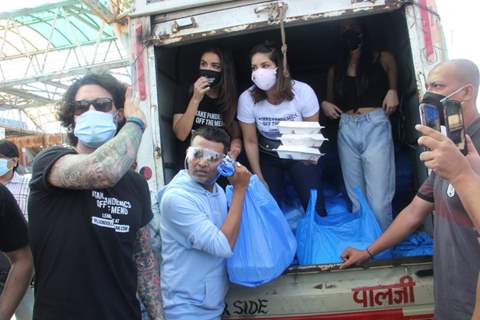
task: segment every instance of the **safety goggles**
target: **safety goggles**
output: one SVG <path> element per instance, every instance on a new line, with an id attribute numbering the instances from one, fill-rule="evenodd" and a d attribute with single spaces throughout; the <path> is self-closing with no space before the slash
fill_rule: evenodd
<path id="1" fill-rule="evenodd" d="M 84 100 L 74 101 L 72 104 L 74 108 L 74 114 L 78 116 L 89 110 L 91 104 L 92 105 L 94 106 L 95 110 L 103 112 L 109 112 L 112 110 L 113 106 L 113 102 L 112 98 L 104 97 L 101 98 L 97 98 L 93 100 L 88 100 L 82 99 Z"/>
<path id="2" fill-rule="evenodd" d="M 189 147 L 187 150 L 187 158 L 191 160 L 195 159 L 198 160 L 205 160 L 209 162 L 210 163 L 216 163 L 224 159 L 226 155 L 225 154 L 216 152 L 209 149 L 197 147 Z"/>

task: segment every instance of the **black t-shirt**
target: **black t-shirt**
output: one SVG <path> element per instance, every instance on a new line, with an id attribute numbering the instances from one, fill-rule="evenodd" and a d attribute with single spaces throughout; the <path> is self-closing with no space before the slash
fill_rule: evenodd
<path id="1" fill-rule="evenodd" d="M 230 136 L 234 134 L 232 125 L 226 128 L 222 114 L 218 111 L 222 109 L 222 106 L 217 99 L 213 99 L 205 95 L 204 96 L 200 103 L 192 125 L 192 131 L 196 130 L 203 126 L 219 127 L 225 129 Z M 174 114 L 184 114 L 192 95 L 191 91 L 184 87 L 176 93 L 174 112 Z M 186 153 L 186 150 L 190 144 L 190 136 L 184 141 L 177 141 L 176 151 L 177 157 L 176 161 L 179 165 L 177 168 L 178 170 L 183 169 L 183 164 Z"/>
<path id="2" fill-rule="evenodd" d="M 143 177 L 132 171 L 127 172 L 113 188 L 94 190 L 74 190 L 57 188 L 48 183 L 48 175 L 54 163 L 63 156 L 77 153 L 73 149 L 62 147 L 53 147 L 41 152 L 34 160 L 28 207 L 29 217 L 29 229 L 36 273 L 34 319 L 43 320 L 63 320 L 68 319 L 83 320 L 108 319 L 129 320 L 141 318 L 139 304 L 136 298 L 137 278 L 136 266 L 133 258 L 136 235 L 137 231 L 148 223 L 152 217 L 149 192 L 147 184 Z"/>
<path id="3" fill-rule="evenodd" d="M 223 108 L 217 99 L 213 99 L 204 94 L 204 96 L 200 103 L 192 125 L 192 130 L 195 130 L 203 126 L 219 127 L 227 130 L 225 126 L 224 120 L 222 114 L 218 112 Z M 191 96 L 187 90 L 181 90 L 181 92 L 176 94 L 177 96 L 174 113 L 177 114 L 181 114 L 185 113 L 187 107 Z"/>
<path id="4" fill-rule="evenodd" d="M 381 108 L 383 100 L 389 89 L 389 85 L 388 76 L 381 63 L 379 56 L 369 69 L 364 71 L 368 79 L 367 86 L 361 90 L 360 82 L 364 81 L 357 76 L 357 77 L 344 76 L 342 91 L 339 87 L 335 92 L 335 103 L 342 111 L 346 112 L 353 109 L 354 111 L 362 107 L 368 107 Z"/>
<path id="5" fill-rule="evenodd" d="M 0 184 L 0 251 L 9 252 L 20 249 L 28 245 L 28 238 L 26 222 L 15 199 L 8 189 L 4 185 Z"/>

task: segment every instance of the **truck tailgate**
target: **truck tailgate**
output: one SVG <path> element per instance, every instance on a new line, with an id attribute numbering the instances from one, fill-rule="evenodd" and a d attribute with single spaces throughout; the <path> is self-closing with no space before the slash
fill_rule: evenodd
<path id="1" fill-rule="evenodd" d="M 406 260 L 389 262 L 359 268 L 325 271 L 323 266 L 313 266 L 292 268 L 274 282 L 257 288 L 248 288 L 237 286 L 232 286 L 227 298 L 224 319 L 355 319 L 432 319 L 434 306 L 433 299 L 433 282 L 431 258 L 418 258 Z"/>

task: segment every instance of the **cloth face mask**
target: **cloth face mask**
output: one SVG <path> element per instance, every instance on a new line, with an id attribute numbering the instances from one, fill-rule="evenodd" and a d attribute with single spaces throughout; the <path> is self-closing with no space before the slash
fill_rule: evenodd
<path id="1" fill-rule="evenodd" d="M 258 88 L 262 90 L 267 91 L 272 88 L 275 84 L 277 79 L 276 80 L 277 69 L 261 68 L 258 69 L 252 72 L 251 78 L 252 80 Z"/>
<path id="2" fill-rule="evenodd" d="M 438 110 L 440 117 L 440 123 L 445 126 L 444 111 L 443 102 L 447 100 L 452 96 L 464 89 L 467 85 L 465 85 L 455 90 L 447 96 L 429 91 L 426 92 L 422 98 L 421 103 L 430 104 L 436 106 Z"/>
<path id="3" fill-rule="evenodd" d="M 199 75 L 202 77 L 206 77 L 208 81 L 210 89 L 211 88 L 215 87 L 220 83 L 221 77 L 221 72 L 216 71 L 207 69 L 200 69 L 199 71 Z"/>
<path id="4" fill-rule="evenodd" d="M 0 161 L 0 176 L 2 176 L 8 173 L 11 169 L 12 168 L 8 168 L 8 159 L 5 159 L 1 158 Z"/>
<path id="5" fill-rule="evenodd" d="M 345 31 L 342 35 L 342 40 L 345 46 L 351 51 L 358 49 L 362 42 L 362 35 L 358 32 L 350 29 L 350 30 Z"/>
<path id="6" fill-rule="evenodd" d="M 74 131 L 74 135 L 85 145 L 90 148 L 96 149 L 109 140 L 115 135 L 117 128 L 111 113 L 102 112 L 94 110 L 86 112 L 77 118 Z"/>

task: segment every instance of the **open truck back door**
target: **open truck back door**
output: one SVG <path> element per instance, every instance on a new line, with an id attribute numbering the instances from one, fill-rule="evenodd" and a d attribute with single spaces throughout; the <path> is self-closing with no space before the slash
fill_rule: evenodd
<path id="1" fill-rule="evenodd" d="M 440 22 L 435 10 L 435 2 L 427 0 L 411 1 L 339 0 L 333 1 L 287 0 L 280 1 L 248 0 L 229 1 L 225 0 L 137 0 L 130 25 L 130 36 L 134 54 L 136 82 L 141 93 L 143 89 L 142 107 L 146 113 L 149 122 L 142 143 L 138 158 L 139 167 L 151 174 L 149 185 L 154 191 L 167 182 L 173 174 L 173 145 L 175 141 L 171 126 L 173 107 L 173 93 L 178 85 L 178 52 L 174 49 L 184 47 L 183 58 L 196 44 L 240 37 L 279 28 L 280 19 L 283 9 L 288 41 L 292 37 L 289 28 L 299 26 L 312 26 L 312 30 L 320 31 L 324 23 L 354 17 L 390 15 L 399 26 L 384 24 L 381 28 L 395 27 L 394 35 L 400 35 L 396 57 L 401 77 L 399 83 L 403 85 L 403 128 L 415 154 L 416 133 L 413 126 L 419 122 L 418 109 L 419 98 L 425 91 L 426 76 L 436 63 L 446 60 L 446 53 Z M 433 319 L 433 283 L 431 259 L 416 258 L 370 264 L 364 268 L 357 268 L 346 270 L 329 270 L 323 266 L 293 267 L 274 282 L 257 288 L 245 288 L 233 286 L 228 295 L 224 318 L 230 319 Z M 417 161 L 415 167 L 418 184 L 426 178 L 426 169 Z M 311 33 L 312 46 L 316 35 Z"/>
<path id="2" fill-rule="evenodd" d="M 285 10 L 284 21 L 287 31 L 291 27 L 341 19 L 379 14 L 404 9 L 409 37 L 410 54 L 413 61 L 411 74 L 415 76 L 415 81 L 405 98 L 409 107 L 406 127 L 411 141 L 415 141 L 413 127 L 418 121 L 418 113 L 414 102 L 423 91 L 427 73 L 437 62 L 445 60 L 446 52 L 438 16 L 435 12 L 435 2 L 428 0 L 411 1 L 393 0 L 382 1 L 368 0 L 345 0 L 327 1 L 293 0 L 274 1 L 256 0 L 136 0 L 131 16 L 130 35 L 132 50 L 132 59 L 135 63 L 136 85 L 142 86 L 145 93 L 142 101 L 151 121 L 144 138 L 138 162 L 141 168 L 145 167 L 151 188 L 155 189 L 164 184 L 163 150 L 160 135 L 171 135 L 166 130 L 161 130 L 159 120 L 171 117 L 171 109 L 164 107 L 171 104 L 172 97 L 168 94 L 174 84 L 168 79 L 163 78 L 163 73 L 157 73 L 155 47 L 181 46 L 189 43 L 193 43 L 279 28 L 281 10 Z M 418 175 L 425 178 L 425 171 L 421 165 Z M 159 98 L 164 106 L 159 108 Z"/>

